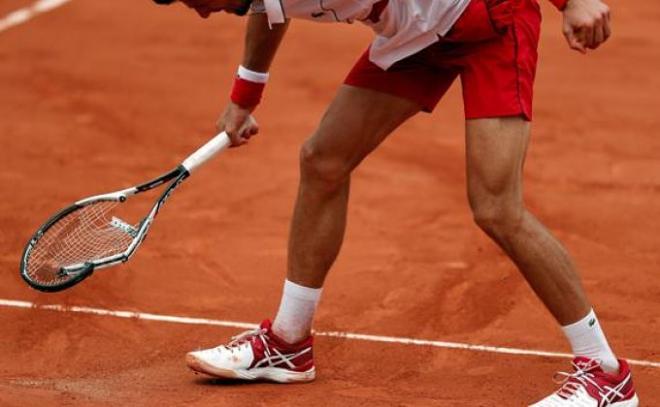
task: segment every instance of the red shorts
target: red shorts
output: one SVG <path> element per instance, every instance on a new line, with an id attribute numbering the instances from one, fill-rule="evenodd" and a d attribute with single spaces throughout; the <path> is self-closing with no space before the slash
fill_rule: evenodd
<path id="1" fill-rule="evenodd" d="M 431 112 L 459 74 L 461 78 L 466 119 L 520 115 L 530 121 L 532 116 L 533 85 L 537 62 L 537 51 L 541 19 L 540 8 L 536 0 L 511 0 L 512 21 L 503 34 L 494 33 L 492 38 L 475 41 L 458 41 L 443 39 L 418 53 L 396 63 L 384 71 L 369 60 L 369 51 L 365 52 L 357 62 L 345 80 L 344 84 L 380 91 L 417 102 L 425 112 Z M 492 24 L 488 19 L 479 19 L 479 7 L 484 0 L 473 0 L 454 27 L 461 27 L 463 31 L 473 28 L 477 37 L 490 27 L 478 27 L 474 24 Z M 445 38 L 451 38 L 451 30 Z"/>

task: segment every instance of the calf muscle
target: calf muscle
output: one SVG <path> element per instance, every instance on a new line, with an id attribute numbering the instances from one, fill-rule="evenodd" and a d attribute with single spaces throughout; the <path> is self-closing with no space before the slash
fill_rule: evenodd
<path id="1" fill-rule="evenodd" d="M 521 117 L 469 120 L 466 127 L 468 194 L 475 221 L 507 254 L 517 266 L 532 288 L 560 324 L 566 325 L 578 320 L 588 313 L 590 307 L 583 290 L 575 267 L 567 251 L 542 223 L 525 208 L 522 192 L 522 172 L 529 139 L 530 127 Z"/>

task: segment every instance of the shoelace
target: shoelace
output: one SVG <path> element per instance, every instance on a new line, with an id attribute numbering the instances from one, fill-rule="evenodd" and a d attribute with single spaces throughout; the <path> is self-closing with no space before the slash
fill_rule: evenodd
<path id="1" fill-rule="evenodd" d="M 239 347 L 249 341 L 249 339 L 256 336 L 263 342 L 265 348 L 268 349 L 267 344 L 265 336 L 267 330 L 263 328 L 257 328 L 252 330 L 248 330 L 244 332 L 232 337 L 230 342 L 226 345 L 221 345 L 218 347 L 226 349 L 233 353 L 235 349 Z"/>
<path id="2" fill-rule="evenodd" d="M 596 388 L 601 399 L 599 403 L 599 407 L 608 406 L 616 396 L 621 397 L 625 396 L 619 391 L 629 379 L 629 377 L 621 383 L 615 388 L 608 387 L 604 389 L 593 379 L 595 376 L 592 371 L 601 365 L 600 360 L 592 359 L 586 364 L 577 365 L 573 361 L 572 365 L 575 370 L 574 372 L 556 372 L 552 379 L 558 384 L 562 384 L 561 388 L 556 393 L 563 398 L 568 399 L 576 393 L 581 387 L 585 388 L 590 384 Z"/>

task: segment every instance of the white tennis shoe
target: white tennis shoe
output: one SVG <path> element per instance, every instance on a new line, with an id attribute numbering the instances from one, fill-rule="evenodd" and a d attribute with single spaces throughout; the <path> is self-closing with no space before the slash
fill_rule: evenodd
<path id="1" fill-rule="evenodd" d="M 270 321 L 265 320 L 258 329 L 247 331 L 234 337 L 229 344 L 203 350 L 190 352 L 186 356 L 186 362 L 189 368 L 196 372 L 219 378 L 250 380 L 266 380 L 280 383 L 307 382 L 314 380 L 315 376 L 312 347 L 313 340 L 312 336 L 294 345 L 288 344 L 273 334 Z"/>
<path id="2" fill-rule="evenodd" d="M 576 357 L 573 362 L 574 373 L 558 372 L 555 376 L 557 382 L 562 385 L 559 390 L 529 407 L 638 407 L 639 401 L 634 388 L 631 374 L 628 364 L 623 360 L 619 360 L 620 368 L 618 373 L 610 374 L 603 371 L 599 361 L 582 357 Z"/>

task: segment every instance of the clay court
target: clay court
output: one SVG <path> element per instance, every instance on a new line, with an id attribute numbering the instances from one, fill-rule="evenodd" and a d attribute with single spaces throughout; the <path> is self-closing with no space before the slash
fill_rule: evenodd
<path id="1" fill-rule="evenodd" d="M 432 115 L 419 115 L 396 132 L 354 175 L 346 245 L 327 283 L 316 322 L 318 380 L 308 385 L 246 384 L 208 380 L 188 372 L 183 359 L 187 351 L 217 344 L 275 312 L 285 271 L 288 224 L 297 185 L 298 147 L 313 130 L 341 80 L 372 38 L 366 27 L 295 22 L 276 61 L 264 101 L 256 113 L 262 133 L 246 147 L 229 150 L 202 169 L 173 195 L 131 263 L 99 271 L 75 288 L 51 295 L 32 290 L 19 278 L 18 267 L 23 246 L 47 216 L 81 197 L 131 186 L 164 172 L 214 135 L 214 122 L 225 103 L 242 50 L 243 20 L 223 14 L 204 20 L 180 6 L 158 7 L 146 0 L 73 0 L 8 27 L 10 13 L 34 6 L 34 0 L 0 0 L 0 163 L 0 406 L 178 405 L 221 406 L 252 405 L 285 406 L 524 406 L 555 389 L 552 373 L 570 368 L 566 357 L 538 353 L 570 351 L 558 327 L 512 265 L 473 223 L 465 194 L 463 116 L 458 83 Z M 571 250 L 615 352 L 636 361 L 632 368 L 642 406 L 660 406 L 660 235 L 660 38 L 660 2 L 612 0 L 614 37 L 598 51 L 586 57 L 569 50 L 560 34 L 560 14 L 543 0 L 544 21 L 535 99 L 535 123 L 526 168 L 526 196 L 529 205 Z"/>

